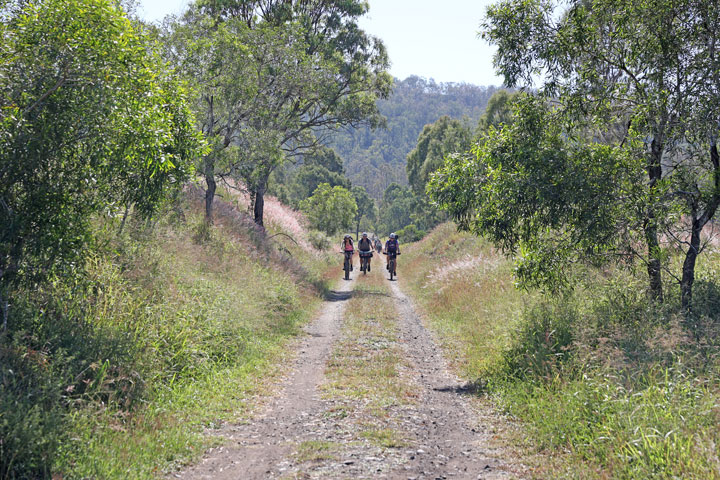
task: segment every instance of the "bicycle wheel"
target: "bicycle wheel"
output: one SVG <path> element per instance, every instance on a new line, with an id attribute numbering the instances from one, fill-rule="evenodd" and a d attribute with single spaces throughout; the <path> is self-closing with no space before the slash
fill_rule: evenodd
<path id="1" fill-rule="evenodd" d="M 350 270 L 350 264 L 348 255 L 345 255 L 344 266 L 345 275 L 344 278 L 345 280 L 349 280 Z"/>

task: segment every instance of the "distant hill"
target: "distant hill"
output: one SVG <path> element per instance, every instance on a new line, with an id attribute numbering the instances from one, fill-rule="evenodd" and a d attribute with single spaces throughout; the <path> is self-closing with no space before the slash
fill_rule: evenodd
<path id="1" fill-rule="evenodd" d="M 353 184 L 365 187 L 372 197 L 379 199 L 389 184 L 395 182 L 406 185 L 407 179 L 405 168 L 407 154 L 415 147 L 418 136 L 425 125 L 434 122 L 444 114 L 459 119 L 466 117 L 473 128 L 484 111 L 490 97 L 499 87 L 485 87 L 462 83 L 440 83 L 415 76 L 402 80 L 396 80 L 394 92 L 389 99 L 379 101 L 378 106 L 381 112 L 387 119 L 387 129 L 372 131 L 368 128 L 352 129 L 335 134 L 330 144 L 343 159 L 346 171 Z"/>

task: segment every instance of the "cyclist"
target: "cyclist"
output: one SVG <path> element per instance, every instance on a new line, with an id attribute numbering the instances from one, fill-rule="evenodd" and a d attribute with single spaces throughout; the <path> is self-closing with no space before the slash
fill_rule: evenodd
<path id="1" fill-rule="evenodd" d="M 366 258 L 367 264 L 367 271 L 370 272 L 370 259 L 372 255 L 371 253 L 372 249 L 372 243 L 368 236 L 367 232 L 363 232 L 362 237 L 359 241 L 358 245 L 359 255 L 362 263 L 362 258 Z"/>
<path id="2" fill-rule="evenodd" d="M 378 254 L 380 254 L 382 250 L 382 244 L 379 238 L 377 237 L 375 237 L 374 242 L 374 247 Z"/>
<path id="3" fill-rule="evenodd" d="M 385 254 L 390 255 L 395 255 L 396 269 L 397 267 L 397 257 L 400 253 L 399 244 L 397 237 L 395 233 L 391 233 L 388 239 L 385 244 Z M 389 261 L 386 266 L 389 271 Z"/>
<path id="4" fill-rule="evenodd" d="M 352 256 L 354 252 L 354 246 L 351 235 L 347 234 L 344 237 L 342 244 L 342 251 L 346 256 L 350 255 L 350 270 L 353 271 L 352 260 Z"/>

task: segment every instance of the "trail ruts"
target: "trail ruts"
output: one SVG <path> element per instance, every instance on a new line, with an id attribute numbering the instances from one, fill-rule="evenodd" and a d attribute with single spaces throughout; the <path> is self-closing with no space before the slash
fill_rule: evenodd
<path id="1" fill-rule="evenodd" d="M 362 398 L 352 400 L 323 397 L 319 388 L 325 380 L 323 372 L 333 345 L 341 336 L 343 311 L 355 282 L 341 281 L 341 287 L 324 306 L 321 314 L 307 329 L 309 335 L 300 346 L 293 371 L 285 381 L 284 389 L 270 402 L 263 413 L 246 424 L 226 427 L 224 433 L 229 439 L 227 446 L 212 449 L 199 464 L 173 476 L 186 479 L 349 478 L 433 479 L 453 478 L 474 479 L 522 478 L 522 467 L 499 459 L 500 452 L 488 448 L 488 433 L 478 421 L 479 416 L 459 380 L 448 373 L 442 354 L 429 333 L 423 326 L 410 301 L 400 290 L 396 282 L 388 282 L 397 310 L 398 338 L 394 340 L 406 353 L 409 367 L 403 370 L 413 378 L 403 378 L 418 389 L 415 402 L 388 408 L 386 422 L 408 442 L 392 449 L 374 446 L 363 440 L 360 433 L 364 402 Z M 319 457 L 308 463 L 294 455 L 300 443 L 325 442 L 338 447 L 329 455 Z M 378 262 L 380 272 L 371 274 L 385 275 L 386 269 Z M 350 412 L 346 415 L 337 415 L 337 411 Z"/>

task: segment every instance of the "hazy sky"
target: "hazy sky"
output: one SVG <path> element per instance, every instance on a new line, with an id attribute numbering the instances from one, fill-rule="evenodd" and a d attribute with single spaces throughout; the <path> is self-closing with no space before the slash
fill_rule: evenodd
<path id="1" fill-rule="evenodd" d="M 392 64 L 390 73 L 401 79 L 413 74 L 445 82 L 465 82 L 480 85 L 500 85 L 502 80 L 494 74 L 492 63 L 493 49 L 476 35 L 487 5 L 495 0 L 370 0 L 370 13 L 361 20 L 362 27 L 368 32 L 381 38 L 387 47 Z M 141 0 L 138 9 L 140 16 L 148 20 L 157 20 L 168 14 L 182 12 L 189 0 Z"/>

